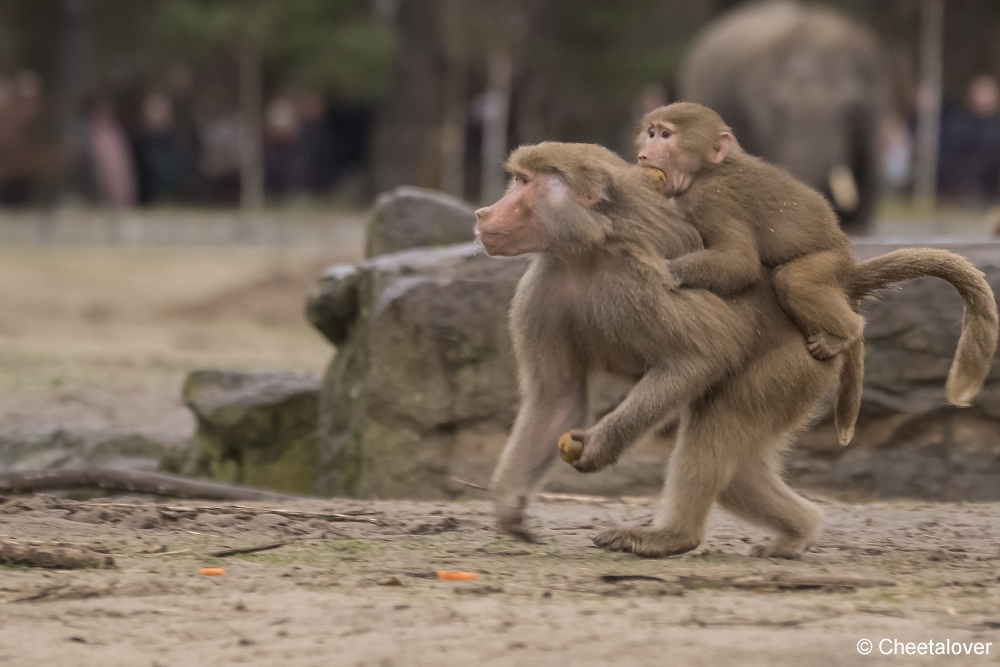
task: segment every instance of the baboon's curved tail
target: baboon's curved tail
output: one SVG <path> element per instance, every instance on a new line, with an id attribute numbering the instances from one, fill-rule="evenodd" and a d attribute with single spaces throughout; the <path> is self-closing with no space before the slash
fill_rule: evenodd
<path id="1" fill-rule="evenodd" d="M 950 283 L 960 294 L 965 304 L 960 337 L 945 387 L 946 400 L 957 406 L 968 406 L 981 389 L 988 374 L 998 341 L 998 312 L 993 292 L 982 273 L 963 257 L 945 250 L 925 248 L 906 248 L 864 261 L 857 266 L 848 291 L 852 299 L 861 299 L 876 290 L 897 282 L 924 276 L 937 277 Z"/>

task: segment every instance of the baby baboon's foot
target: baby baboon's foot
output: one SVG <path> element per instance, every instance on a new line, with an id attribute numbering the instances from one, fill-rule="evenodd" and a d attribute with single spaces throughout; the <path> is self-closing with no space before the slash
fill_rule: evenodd
<path id="1" fill-rule="evenodd" d="M 692 550 L 698 546 L 699 540 L 688 537 L 682 536 L 668 529 L 637 527 L 622 528 L 605 529 L 594 536 L 593 541 L 596 545 L 610 550 L 631 553 L 640 556 L 653 558 L 669 556 L 684 553 Z"/>
<path id="2" fill-rule="evenodd" d="M 842 351 L 846 346 L 847 340 L 824 332 L 821 332 L 807 338 L 807 347 L 811 355 L 818 360 L 825 360 L 831 358 Z"/>
<path id="3" fill-rule="evenodd" d="M 780 558 L 796 560 L 801 558 L 810 545 L 806 542 L 797 540 L 795 541 L 779 539 L 755 545 L 751 548 L 750 553 L 751 557 L 764 558 Z"/>

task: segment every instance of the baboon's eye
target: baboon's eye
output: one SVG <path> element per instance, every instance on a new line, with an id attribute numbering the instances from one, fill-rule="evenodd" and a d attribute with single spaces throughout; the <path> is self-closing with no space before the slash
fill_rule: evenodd
<path id="1" fill-rule="evenodd" d="M 671 136 L 671 132 L 668 130 L 662 130 L 661 133 L 661 137 L 665 139 Z"/>
<path id="2" fill-rule="evenodd" d="M 648 132 L 649 139 L 650 138 L 655 138 L 655 130 L 651 129 Z"/>

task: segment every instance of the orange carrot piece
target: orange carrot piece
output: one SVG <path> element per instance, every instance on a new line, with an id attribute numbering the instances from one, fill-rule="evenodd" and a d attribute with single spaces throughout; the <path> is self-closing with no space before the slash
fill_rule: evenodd
<path id="1" fill-rule="evenodd" d="M 452 581 L 465 581 L 478 580 L 479 578 L 479 574 L 473 572 L 453 571 L 447 571 L 443 570 L 437 572 L 437 577 L 439 580 Z"/>
<path id="2" fill-rule="evenodd" d="M 206 567 L 200 569 L 200 574 L 206 576 L 221 576 L 225 575 L 225 569 L 216 567 Z"/>

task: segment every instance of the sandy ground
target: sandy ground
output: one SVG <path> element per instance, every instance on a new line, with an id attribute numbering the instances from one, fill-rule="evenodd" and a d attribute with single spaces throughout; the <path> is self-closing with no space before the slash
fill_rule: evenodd
<path id="1" fill-rule="evenodd" d="M 58 540 L 87 545 L 114 555 L 117 567 L 108 570 L 52 571 L 8 567 L 0 570 L 0 665 L 102 666 L 265 665 L 661 665 L 849 665 L 998 664 L 1000 658 L 1000 507 L 994 504 L 879 503 L 860 506 L 823 502 L 827 528 L 817 547 L 798 562 L 752 559 L 742 554 L 764 535 L 718 511 L 711 518 L 708 540 L 694 553 L 662 560 L 646 560 L 596 549 L 589 540 L 596 529 L 614 523 L 641 524 L 652 515 L 649 502 L 542 502 L 534 508 L 540 543 L 514 543 L 495 532 L 487 503 L 309 501 L 281 504 L 281 509 L 346 515 L 347 521 L 311 516 L 292 518 L 231 505 L 185 511 L 132 498 L 80 503 L 39 496 L 0 504 L 0 538 Z M 878 645 L 885 638 L 911 642 L 991 643 L 988 655 L 880 656 Z M 855 578 L 881 585 L 781 591 L 767 581 L 776 578 L 801 585 Z M 221 558 L 202 555 L 224 548 L 277 543 L 288 544 L 266 552 Z M 440 569 L 478 572 L 478 582 L 442 582 L 432 577 Z M 857 643 L 866 638 L 875 643 L 874 655 L 859 655 Z M 200 576 L 202 566 L 225 567 L 225 577 Z"/>
<path id="2" fill-rule="evenodd" d="M 234 248 L 26 247 L 0 247 L 0 431 L 97 430 L 135 432 L 167 443 L 188 436 L 194 421 L 181 402 L 180 391 L 184 377 L 193 368 L 288 369 L 321 372 L 331 357 L 332 348 L 304 319 L 305 292 L 327 265 L 339 261 L 352 261 L 360 255 L 360 247 Z"/>

